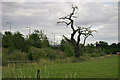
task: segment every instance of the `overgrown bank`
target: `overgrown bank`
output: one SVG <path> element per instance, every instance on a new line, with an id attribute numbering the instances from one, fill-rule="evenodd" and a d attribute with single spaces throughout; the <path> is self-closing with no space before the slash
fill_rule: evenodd
<path id="1" fill-rule="evenodd" d="M 49 43 L 47 36 L 41 31 L 35 30 L 33 33 L 26 37 L 25 37 L 19 32 L 12 33 L 8 31 L 3 34 L 2 35 L 2 52 L 3 66 L 6 65 L 5 61 L 29 61 L 34 60 L 38 62 L 44 59 L 45 60 L 50 60 L 52 61 L 59 60 L 63 61 L 70 58 L 70 59 L 75 57 L 74 52 L 73 46 L 70 43 L 63 39 L 62 38 L 61 43 L 58 47 L 56 46 L 51 46 Z M 82 47 L 82 44 L 79 44 L 79 50 L 81 53 L 80 61 L 81 60 L 83 60 L 82 57 L 87 57 L 85 56 L 92 57 L 96 57 L 105 56 L 110 54 L 116 54 L 116 52 L 120 52 L 120 43 L 116 44 L 117 43 L 114 43 L 110 45 L 108 45 L 108 43 L 104 41 L 100 41 L 93 44 L 87 44 L 86 46 Z M 73 61 L 74 63 L 74 60 Z"/>
<path id="2" fill-rule="evenodd" d="M 36 78 L 36 72 L 39 68 L 40 72 L 40 78 L 118 78 L 118 57 L 116 54 L 115 56 L 107 58 L 99 59 L 98 59 L 87 61 L 75 63 L 65 64 L 67 63 L 63 64 L 64 63 L 60 64 L 56 64 L 52 63 L 48 65 L 41 65 L 36 63 L 32 64 L 23 64 L 23 65 L 21 68 L 20 66 L 16 67 L 16 65 L 11 66 L 10 64 L 8 67 L 4 67 L 3 70 L 3 78 Z"/>

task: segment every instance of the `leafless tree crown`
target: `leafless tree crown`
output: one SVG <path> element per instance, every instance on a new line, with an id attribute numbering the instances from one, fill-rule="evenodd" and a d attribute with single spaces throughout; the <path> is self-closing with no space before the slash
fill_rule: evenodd
<path id="1" fill-rule="evenodd" d="M 73 6 L 72 4 L 72 12 L 68 15 L 64 17 L 58 18 L 63 21 L 56 22 L 58 23 L 57 24 L 61 23 L 65 23 L 67 25 L 65 26 L 70 26 L 72 30 L 71 39 L 66 38 L 63 34 L 63 36 L 66 40 L 74 44 L 75 42 L 78 47 L 79 44 L 81 35 L 85 36 L 84 37 L 84 40 L 83 45 L 85 45 L 85 42 L 88 36 L 93 36 L 92 33 L 96 31 L 95 30 L 91 30 L 91 27 L 86 28 L 84 27 L 77 26 L 77 28 L 76 30 L 74 26 L 74 22 L 73 18 L 77 18 L 78 17 L 74 16 L 76 8 L 77 9 L 79 8 L 77 6 Z M 74 37 L 76 33 L 78 33 L 77 40 L 74 39 Z"/>

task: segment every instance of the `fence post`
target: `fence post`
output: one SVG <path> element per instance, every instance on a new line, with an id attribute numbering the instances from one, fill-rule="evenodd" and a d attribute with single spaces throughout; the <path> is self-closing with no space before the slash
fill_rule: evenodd
<path id="1" fill-rule="evenodd" d="M 37 80 L 40 80 L 40 70 L 38 68 L 37 73 Z"/>

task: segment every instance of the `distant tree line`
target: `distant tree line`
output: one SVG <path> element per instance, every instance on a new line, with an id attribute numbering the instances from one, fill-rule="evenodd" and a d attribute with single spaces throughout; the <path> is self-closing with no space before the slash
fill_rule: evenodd
<path id="1" fill-rule="evenodd" d="M 5 32 L 2 36 L 2 46 L 3 48 L 7 48 L 8 49 L 10 53 L 14 51 L 14 50 L 18 50 L 24 52 L 28 52 L 31 45 L 32 46 L 33 46 L 37 48 L 43 48 L 50 47 L 50 46 L 47 36 L 42 32 L 44 31 L 40 31 L 36 30 L 26 38 L 19 32 L 12 33 L 8 31 Z M 96 42 L 95 44 L 90 43 L 92 44 L 87 44 L 83 49 L 82 44 L 79 44 L 80 48 L 79 49 L 80 52 L 85 53 L 95 53 L 96 50 L 101 50 L 98 52 L 102 51 L 107 54 L 116 54 L 116 52 L 120 52 L 120 43 L 113 43 L 109 45 L 108 44 L 107 42 L 103 41 L 98 41 L 100 42 Z M 65 52 L 67 52 L 65 53 L 69 56 L 73 56 L 74 55 L 73 52 L 74 54 L 73 46 L 68 42 L 64 39 L 62 39 L 61 42 L 61 47 L 60 49 Z"/>
<path id="2" fill-rule="evenodd" d="M 8 31 L 5 32 L 5 34 L 3 34 L 2 39 L 2 47 L 4 48 L 6 48 L 10 51 L 8 52 L 13 52 L 15 50 L 19 50 L 23 52 L 28 52 L 31 45 L 32 46 L 33 46 L 37 48 L 43 48 L 51 46 L 49 44 L 49 42 L 46 35 L 41 31 L 36 30 L 31 34 L 28 36 L 30 37 L 24 38 L 23 34 L 22 34 L 19 32 L 12 33 Z"/>
<path id="3" fill-rule="evenodd" d="M 5 61 L 8 61 L 21 60 L 19 61 L 23 60 L 21 61 L 28 60 L 40 60 L 38 59 L 43 58 L 47 57 L 45 58 L 55 59 L 56 57 L 56 52 L 54 50 L 50 49 L 50 47 L 49 42 L 47 36 L 42 32 L 44 31 L 34 30 L 35 31 L 31 34 L 29 34 L 26 38 L 24 35 L 19 32 L 11 33 L 13 32 L 7 31 L 3 34 L 0 33 L 2 40 L 2 56 L 3 66 L 5 63 Z M 52 50 L 50 51 L 47 50 Z M 52 54 L 49 54 L 50 53 Z"/>
<path id="4" fill-rule="evenodd" d="M 33 33 L 28 35 L 28 37 L 24 37 L 20 32 L 16 32 L 14 33 L 7 31 L 3 34 L 2 35 L 2 54 L 3 52 L 2 57 L 3 61 L 16 60 L 39 60 L 43 58 L 45 58 L 53 60 L 59 58 L 73 57 L 74 56 L 75 58 L 74 50 L 74 46 L 64 39 L 61 40 L 61 43 L 59 47 L 54 46 L 50 46 L 47 36 L 41 31 L 35 30 Z M 79 43 L 79 50 L 81 54 L 80 56 L 89 56 L 94 57 L 105 56 L 107 54 L 116 54 L 116 52 L 120 52 L 120 43 L 113 43 L 109 45 L 107 42 L 103 41 L 99 41 L 94 44 L 88 44 L 83 47 L 83 46 L 84 45 Z"/>
<path id="5" fill-rule="evenodd" d="M 109 45 L 106 41 L 100 41 L 98 42 L 94 43 L 96 44 L 90 43 L 92 44 L 87 44 L 87 45 L 83 47 L 82 44 L 79 44 L 79 51 L 81 52 L 81 56 L 86 55 L 91 55 L 93 57 L 99 56 L 103 56 L 107 54 L 117 54 L 115 53 L 120 52 L 120 42 L 118 43 L 113 43 Z M 61 50 L 65 52 L 68 56 L 74 56 L 74 50 L 72 45 L 64 39 L 62 39 L 61 44 Z"/>

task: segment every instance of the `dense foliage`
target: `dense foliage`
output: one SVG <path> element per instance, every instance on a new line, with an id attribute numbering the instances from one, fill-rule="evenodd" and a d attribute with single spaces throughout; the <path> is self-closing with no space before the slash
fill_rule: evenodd
<path id="1" fill-rule="evenodd" d="M 116 44 L 117 43 L 113 43 L 110 45 L 108 45 L 108 43 L 104 41 L 98 41 L 100 42 L 96 42 L 95 44 L 90 43 L 92 44 L 87 44 L 86 46 L 82 46 L 82 44 L 79 44 L 80 49 L 79 47 L 79 49 L 81 53 L 81 56 L 88 55 L 92 56 L 93 57 L 103 56 L 107 54 L 117 54 L 115 53 L 120 52 L 120 43 Z M 73 49 L 71 45 L 69 44 L 70 43 L 64 40 L 62 40 L 61 43 L 61 50 L 65 52 L 69 57 L 74 55 L 71 54 L 73 53 Z M 69 51 L 69 55 L 68 53 Z"/>
<path id="2" fill-rule="evenodd" d="M 24 37 L 20 32 L 16 32 L 14 33 L 7 31 L 3 34 L 2 35 L 2 41 L 3 61 L 8 60 L 35 60 L 37 61 L 44 58 L 44 59 L 48 59 L 53 60 L 61 58 L 62 59 L 67 57 L 71 57 L 75 56 L 74 54 L 74 50 L 72 45 L 68 42 L 62 38 L 60 46 L 50 46 L 49 43 L 47 36 L 41 31 L 35 30 L 31 35 L 30 33 L 28 37 Z M 120 52 L 120 43 L 116 44 L 117 43 L 112 43 L 110 46 L 107 42 L 103 41 L 99 41 L 94 44 L 88 44 L 85 46 L 84 46 L 81 44 L 79 44 L 79 49 L 81 53 L 81 56 L 89 56 L 94 57 L 105 56 L 107 54 L 117 54 L 115 53 Z"/>
<path id="3" fill-rule="evenodd" d="M 65 54 L 69 57 L 74 56 L 74 50 L 72 45 L 63 39 L 62 38 L 61 45 L 61 50 L 65 52 Z"/>
<path id="4" fill-rule="evenodd" d="M 31 34 L 29 36 L 28 41 L 31 47 L 32 46 L 39 48 L 42 48 L 49 47 L 49 42 L 46 35 L 41 31 L 36 30 Z"/>
<path id="5" fill-rule="evenodd" d="M 13 34 L 12 33 L 8 31 L 7 33 L 7 30 L 3 36 L 2 41 L 2 45 L 3 47 L 8 49 L 10 51 L 8 52 L 13 52 L 15 50 L 21 50 L 23 52 L 28 52 L 29 46 L 29 45 L 25 39 L 24 38 L 22 34 L 19 33 L 21 32 L 17 32 Z"/>
<path id="6" fill-rule="evenodd" d="M 42 48 L 49 47 L 49 43 L 47 38 L 45 34 L 43 33 L 42 32 L 42 31 L 35 30 L 32 34 L 29 35 L 29 38 L 25 39 L 27 38 L 24 38 L 22 34 L 19 33 L 21 32 L 17 32 L 12 34 L 12 33 L 8 31 L 7 33 L 7 30 L 3 36 L 2 41 L 2 45 L 3 47 L 8 49 L 10 51 L 8 52 L 13 52 L 15 50 L 19 50 L 23 52 L 28 52 L 31 45 L 32 46 L 39 48 L 40 48 L 44 47 Z"/>

